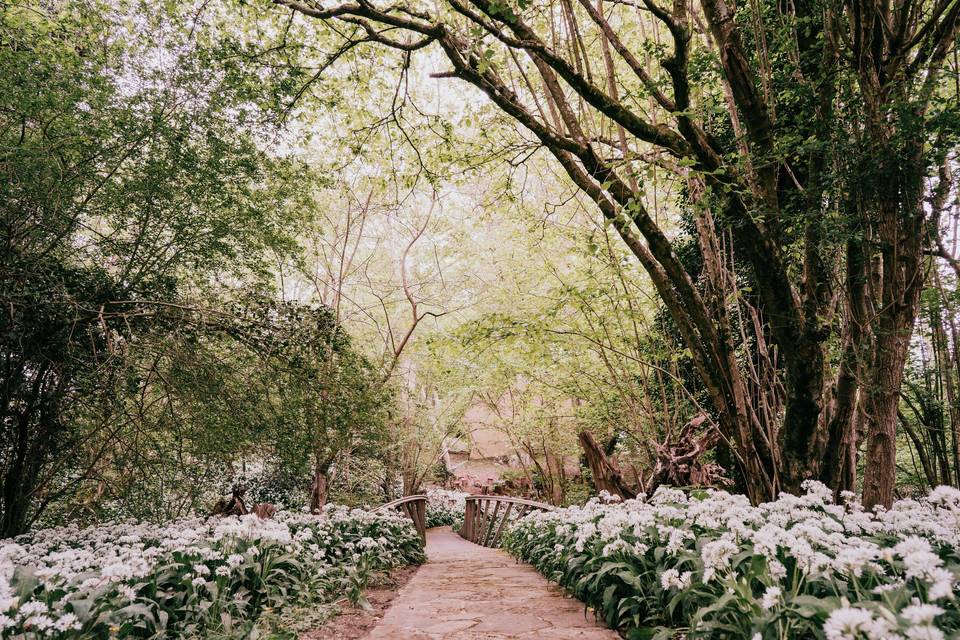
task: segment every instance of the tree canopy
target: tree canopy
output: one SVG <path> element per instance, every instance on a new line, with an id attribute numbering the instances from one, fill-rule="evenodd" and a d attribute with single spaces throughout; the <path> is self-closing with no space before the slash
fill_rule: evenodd
<path id="1" fill-rule="evenodd" d="M 445 480 L 454 443 L 472 441 L 471 412 L 487 412 L 506 445 L 521 490 L 561 505 L 604 487 L 632 495 L 665 482 L 733 486 L 757 504 L 818 478 L 835 492 L 860 491 L 867 506 L 889 505 L 896 495 L 941 483 L 960 485 L 960 362 L 957 331 L 958 111 L 958 0 L 810 2 L 445 0 L 441 2 L 172 2 L 159 8 L 132 1 L 63 0 L 52 4 L 14 3 L 0 9 L 0 341 L 2 534 L 17 535 L 37 523 L 131 515 L 157 520 L 208 509 L 216 495 L 231 490 L 318 510 L 327 499 L 374 503 Z"/>

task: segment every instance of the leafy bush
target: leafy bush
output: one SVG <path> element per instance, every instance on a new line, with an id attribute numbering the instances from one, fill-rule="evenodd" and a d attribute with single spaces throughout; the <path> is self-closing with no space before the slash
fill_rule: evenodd
<path id="1" fill-rule="evenodd" d="M 597 498 L 588 505 L 529 515 L 508 531 L 504 548 L 563 585 L 601 614 L 610 626 L 625 631 L 628 638 L 750 638 L 757 640 L 804 638 L 894 640 L 940 640 L 960 630 L 956 591 L 960 567 L 960 491 L 941 486 L 922 500 L 901 500 L 888 511 L 866 512 L 850 495 L 845 506 L 832 504 L 830 491 L 820 483 L 808 483 L 805 497 L 786 495 L 774 502 L 752 507 L 745 497 L 712 490 L 690 494 L 661 487 L 651 498 L 617 502 Z"/>
<path id="2" fill-rule="evenodd" d="M 462 524 L 465 510 L 465 498 L 470 494 L 462 492 L 439 489 L 432 489 L 427 492 L 428 499 L 426 509 L 426 524 L 427 528 L 445 526 L 451 526 L 454 530 L 458 530 Z"/>
<path id="3" fill-rule="evenodd" d="M 43 530 L 0 545 L 0 628 L 3 637 L 92 638 L 167 637 L 220 635 L 247 638 L 261 613 L 287 605 L 329 601 L 345 595 L 355 601 L 362 601 L 362 591 L 371 572 L 424 561 L 423 544 L 409 520 L 397 513 L 375 513 L 329 505 L 321 516 L 280 512 L 273 520 L 262 520 L 253 515 L 237 518 L 185 519 L 160 527 L 144 524 L 113 524 L 81 529 L 70 527 Z"/>

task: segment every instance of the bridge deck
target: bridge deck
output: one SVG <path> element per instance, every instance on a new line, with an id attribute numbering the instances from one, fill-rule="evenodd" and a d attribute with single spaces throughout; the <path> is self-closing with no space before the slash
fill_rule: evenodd
<path id="1" fill-rule="evenodd" d="M 616 640 L 619 636 L 590 619 L 579 601 L 566 597 L 561 589 L 547 581 L 530 566 L 518 564 L 503 551 L 483 547 L 466 541 L 447 528 L 437 528 L 427 532 L 428 560 L 402 589 L 378 625 L 367 637 L 371 640 L 480 640 L 533 639 L 554 640 Z"/>

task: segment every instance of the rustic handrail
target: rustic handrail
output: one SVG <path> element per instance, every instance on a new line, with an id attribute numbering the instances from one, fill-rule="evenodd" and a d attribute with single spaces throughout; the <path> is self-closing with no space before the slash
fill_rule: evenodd
<path id="1" fill-rule="evenodd" d="M 500 546 L 503 534 L 509 521 L 523 517 L 532 511 L 539 510 L 549 511 L 555 507 L 547 504 L 524 499 L 505 496 L 483 495 L 473 495 L 466 498 L 464 521 L 459 533 L 466 540 L 483 546 L 496 548 Z"/>
<path id="2" fill-rule="evenodd" d="M 405 496 L 379 506 L 373 510 L 376 511 L 390 509 L 394 509 L 403 513 L 412 520 L 416 529 L 422 540 L 426 541 L 426 506 L 427 496 L 422 494 Z"/>

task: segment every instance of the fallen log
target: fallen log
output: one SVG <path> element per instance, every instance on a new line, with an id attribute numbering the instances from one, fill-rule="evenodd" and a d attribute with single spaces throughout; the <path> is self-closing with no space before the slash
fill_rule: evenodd
<path id="1" fill-rule="evenodd" d="M 700 414 L 684 425 L 676 435 L 668 434 L 663 442 L 655 442 L 653 446 L 654 457 L 647 469 L 630 468 L 633 482 L 628 480 L 615 457 L 606 453 L 590 432 L 582 431 L 579 435 L 579 440 L 592 473 L 596 490 L 600 492 L 604 491 L 625 499 L 633 498 L 640 493 L 652 494 L 660 485 L 684 487 L 722 486 L 732 484 L 722 465 L 700 459 L 719 444 L 721 435 L 705 414 Z"/>

